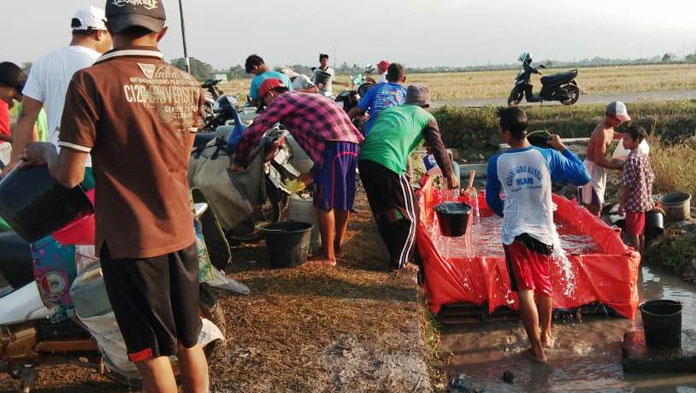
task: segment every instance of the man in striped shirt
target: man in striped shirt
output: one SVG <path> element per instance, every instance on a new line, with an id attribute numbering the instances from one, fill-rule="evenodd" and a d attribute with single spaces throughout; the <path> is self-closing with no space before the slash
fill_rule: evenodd
<path id="1" fill-rule="evenodd" d="M 279 79 L 268 79 L 262 83 L 259 89 L 260 105 L 268 107 L 244 133 L 235 153 L 235 159 L 231 170 L 241 170 L 246 165 L 250 153 L 259 142 L 265 132 L 277 123 L 282 123 L 293 136 L 302 149 L 307 153 L 314 163 L 312 171 L 314 202 L 317 212 L 322 242 L 322 254 L 313 259 L 314 264 L 336 266 L 336 255 L 340 253 L 347 227 L 349 212 L 352 207 L 355 195 L 355 178 L 359 147 L 359 143 L 364 139 L 359 131 L 355 128 L 345 112 L 333 101 L 321 95 L 288 91 L 287 87 Z"/>

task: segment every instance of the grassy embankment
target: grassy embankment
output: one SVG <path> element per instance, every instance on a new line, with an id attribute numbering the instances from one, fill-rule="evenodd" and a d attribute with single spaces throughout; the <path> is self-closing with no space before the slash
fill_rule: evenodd
<path id="1" fill-rule="evenodd" d="M 658 65 L 581 68 L 577 80 L 587 94 L 614 92 L 637 92 L 667 90 L 689 90 L 696 89 L 696 65 L 690 64 L 680 65 Z M 516 70 L 503 70 L 499 71 L 488 71 L 445 73 L 407 74 L 407 84 L 412 83 L 424 84 L 428 86 L 433 100 L 468 99 L 484 99 L 508 96 L 517 72 Z M 235 79 L 222 84 L 222 89 L 226 92 L 242 98 L 248 94 L 250 79 Z M 565 71 L 565 69 L 548 69 L 541 72 L 548 74 Z M 338 75 L 337 81 L 347 83 L 350 76 Z M 532 82 L 539 86 L 538 76 L 533 76 Z M 346 87 L 336 85 L 335 88 L 338 92 Z"/>

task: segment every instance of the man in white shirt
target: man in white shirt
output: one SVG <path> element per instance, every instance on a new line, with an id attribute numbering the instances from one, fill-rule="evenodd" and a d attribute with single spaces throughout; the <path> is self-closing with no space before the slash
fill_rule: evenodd
<path id="1" fill-rule="evenodd" d="M 26 84 L 22 92 L 24 96 L 22 113 L 18 119 L 15 131 L 12 158 L 8 167 L 16 164 L 26 145 L 30 142 L 38 140 L 38 136 L 34 132 L 34 125 L 42 107 L 45 106 L 48 119 L 48 133 L 49 141 L 57 146 L 59 131 L 66 92 L 73 74 L 77 71 L 90 66 L 104 53 L 111 48 L 112 38 L 105 25 L 106 17 L 103 9 L 91 6 L 77 10 L 71 22 L 72 32 L 72 39 L 69 46 L 63 47 L 43 55 L 33 63 Z M 91 168 L 91 158 L 87 154 L 86 165 Z"/>
<path id="2" fill-rule="evenodd" d="M 317 93 L 318 89 L 314 83 L 310 79 L 310 78 L 303 74 L 299 74 L 287 66 L 281 66 L 276 70 L 286 75 L 291 80 L 292 84 L 292 90 L 294 91 L 310 93 Z"/>

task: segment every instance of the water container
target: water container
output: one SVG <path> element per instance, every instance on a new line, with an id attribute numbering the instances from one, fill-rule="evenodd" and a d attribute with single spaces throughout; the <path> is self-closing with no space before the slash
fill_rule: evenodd
<path id="1" fill-rule="evenodd" d="M 78 186 L 71 189 L 65 188 L 52 177 L 45 166 L 37 166 L 12 170 L 0 183 L 0 216 L 23 238 L 29 242 L 34 242 L 63 227 L 75 219 L 92 211 L 92 206 L 84 191 Z"/>
<path id="2" fill-rule="evenodd" d="M 691 194 L 684 192 L 672 192 L 662 196 L 661 200 L 660 200 L 664 207 L 668 221 L 675 222 L 686 220 L 690 217 L 690 208 Z"/>
<path id="3" fill-rule="evenodd" d="M 645 235 L 650 238 L 662 235 L 664 232 L 665 213 L 661 208 L 656 208 L 646 213 L 645 224 Z"/>
<path id="4" fill-rule="evenodd" d="M 70 288 L 70 295 L 73 301 L 76 313 L 82 318 L 89 318 L 103 315 L 112 311 L 104 283 L 101 267 L 97 262 L 77 277 Z"/>
<path id="5" fill-rule="evenodd" d="M 320 70 L 318 70 L 315 74 L 315 82 L 318 86 L 320 84 L 325 85 L 328 83 L 332 76 L 330 73 Z"/>
<path id="6" fill-rule="evenodd" d="M 288 220 L 294 221 L 311 223 L 313 226 L 310 238 L 310 249 L 312 254 L 314 254 L 320 249 L 320 235 L 316 211 L 314 207 L 312 199 L 305 199 L 298 196 L 293 196 L 289 199 L 287 213 Z"/>
<path id="7" fill-rule="evenodd" d="M 310 232 L 313 227 L 311 223 L 288 221 L 269 224 L 261 229 L 265 234 L 266 245 L 270 258 L 271 264 L 275 267 L 290 267 L 302 264 L 307 260 L 309 249 Z"/>
<path id="8" fill-rule="evenodd" d="M 439 225 L 442 236 L 457 237 L 464 235 L 466 233 L 468 224 L 472 209 L 470 205 L 464 203 L 454 202 L 447 202 L 436 205 L 434 209 L 437 215 Z"/>
<path id="9" fill-rule="evenodd" d="M 681 346 L 681 316 L 683 305 L 680 301 L 661 299 L 663 300 L 652 300 L 642 303 L 639 307 L 641 314 L 644 332 L 647 346 L 653 348 L 675 348 Z"/>

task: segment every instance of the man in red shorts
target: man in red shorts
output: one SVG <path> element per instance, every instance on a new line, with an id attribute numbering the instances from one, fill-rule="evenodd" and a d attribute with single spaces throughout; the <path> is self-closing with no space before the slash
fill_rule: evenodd
<path id="1" fill-rule="evenodd" d="M 168 356 L 178 355 L 181 380 L 185 393 L 207 393 L 209 389 L 207 361 L 198 340 L 202 324 L 199 313 L 198 254 L 195 241 L 187 178 L 188 164 L 195 132 L 200 123 L 203 95 L 196 79 L 165 62 L 157 46 L 165 31 L 165 13 L 161 1 L 109 1 L 106 6 L 107 28 L 113 35 L 114 49 L 100 57 L 94 66 L 75 72 L 67 91 L 59 138 L 60 154 L 51 143 L 35 143 L 28 145 L 23 154 L 24 165 L 47 165 L 52 176 L 66 187 L 75 187 L 85 176 L 85 157 L 91 153 L 94 164 L 95 188 L 96 242 L 108 296 L 127 347 L 129 359 L 137 364 L 146 393 L 170 393 L 179 391 Z"/>
<path id="2" fill-rule="evenodd" d="M 645 213 L 653 209 L 654 205 L 652 197 L 652 184 L 654 180 L 654 176 L 648 155 L 642 152 L 640 146 L 647 134 L 644 128 L 636 126 L 630 126 L 623 136 L 623 147 L 630 151 L 623 168 L 623 177 L 624 186 L 619 211 L 626 211 L 626 228 L 629 244 L 641 253 L 645 243 L 644 233 L 645 223 Z"/>
<path id="3" fill-rule="evenodd" d="M 556 230 L 553 220 L 552 181 L 562 181 L 581 186 L 589 181 L 590 177 L 581 160 L 563 145 L 558 135 L 553 135 L 549 143 L 554 149 L 533 147 L 527 139 L 527 116 L 519 107 L 499 109 L 499 125 L 503 141 L 509 144 L 511 149 L 492 157 L 489 162 L 486 189 L 487 204 L 496 214 L 503 216 L 502 239 L 509 271 L 512 290 L 518 293 L 521 318 L 530 341 L 532 358 L 538 361 L 547 361 L 543 348 L 552 346 L 554 340 L 551 330 L 552 309 L 553 305 L 551 283 L 549 277 L 549 264 Z M 504 195 L 504 200 L 500 197 L 501 191 Z"/>
<path id="4" fill-rule="evenodd" d="M 355 195 L 356 169 L 360 142 L 364 139 L 360 132 L 354 126 L 344 110 L 333 101 L 321 95 L 290 91 L 279 79 L 266 79 L 259 88 L 260 106 L 268 106 L 244 133 L 235 153 L 235 163 L 231 166 L 231 170 L 241 170 L 247 163 L 248 156 L 266 131 L 279 122 L 285 126 L 300 146 L 314 162 L 313 170 L 314 204 L 317 212 L 322 242 L 322 254 L 310 262 L 314 264 L 336 266 L 336 254 L 340 254 L 347 227 L 350 212 Z"/>

